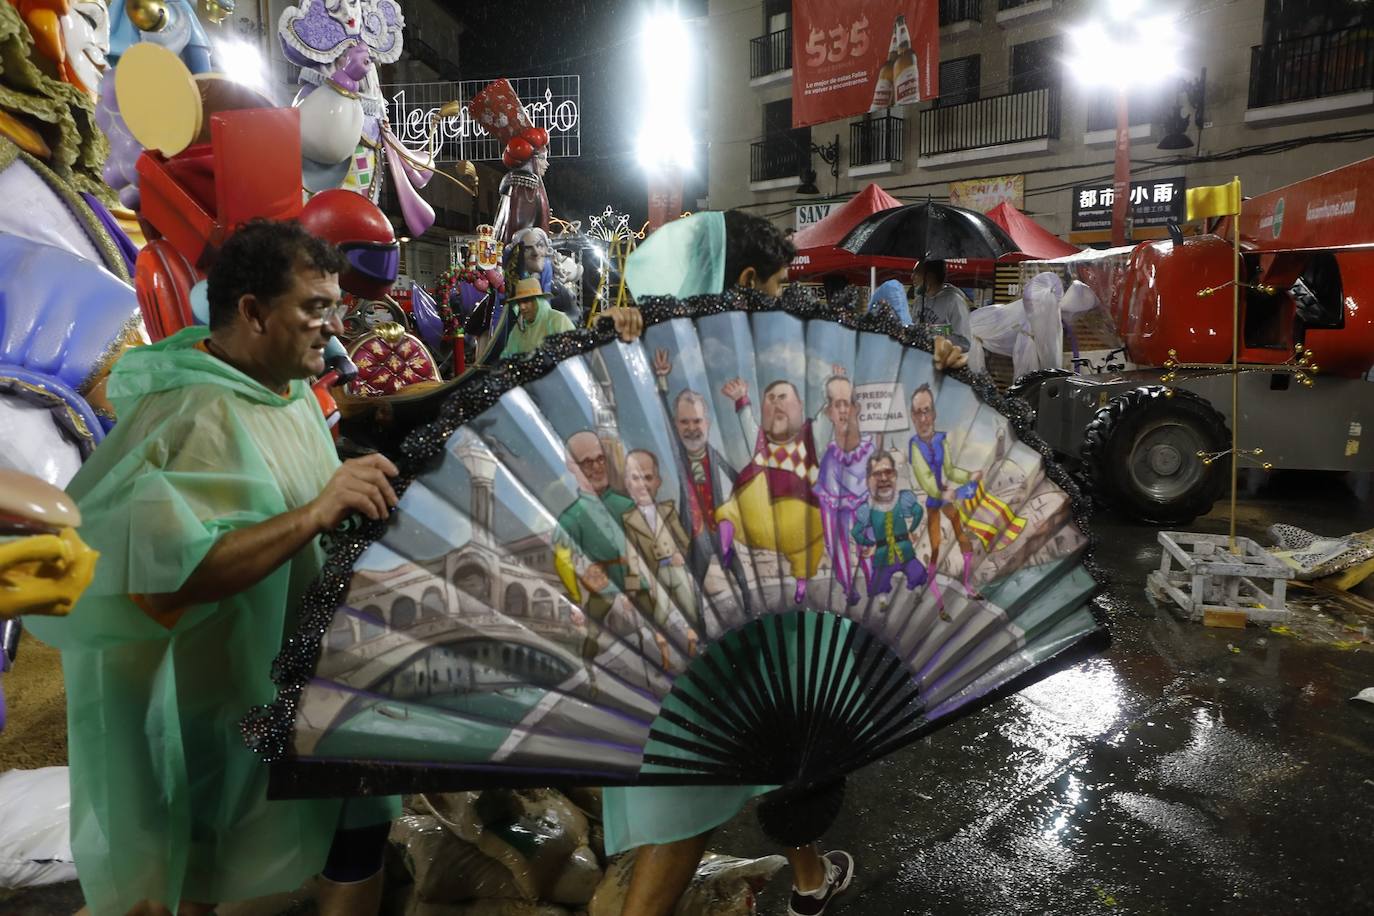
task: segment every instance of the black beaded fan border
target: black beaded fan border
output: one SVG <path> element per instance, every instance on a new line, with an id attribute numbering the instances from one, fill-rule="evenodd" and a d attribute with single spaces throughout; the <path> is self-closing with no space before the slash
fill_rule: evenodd
<path id="1" fill-rule="evenodd" d="M 352 580 L 353 566 L 365 549 L 384 535 L 387 522 L 357 519 L 325 537 L 328 556 L 321 574 L 303 598 L 297 631 L 285 639 L 271 671 L 279 692 L 274 703 L 253 709 L 240 724 L 245 743 L 273 766 L 272 794 L 311 795 L 383 793 L 404 789 L 410 766 L 367 763 L 296 762 L 289 752 L 299 699 L 317 664 L 324 636 Z M 450 389 L 434 420 L 413 430 L 402 443 L 397 463 L 401 475 L 392 483 L 398 495 L 442 456 L 445 444 L 457 429 L 492 406 L 507 392 L 550 374 L 561 362 L 618 339 L 609 319 L 603 319 L 596 329 L 581 329 L 551 338 L 534 353 L 473 374 Z M 905 346 L 933 353 L 933 335 L 925 328 L 905 326 L 890 310 L 863 315 L 863 289 L 846 290 L 827 303 L 798 286 L 790 286 L 779 299 L 746 288 L 680 300 L 670 297 L 649 297 L 638 301 L 646 327 L 679 318 L 695 319 L 733 311 L 751 313 L 782 312 L 803 320 L 828 320 L 858 331 L 885 334 Z M 980 400 L 1007 418 L 1024 444 L 1042 454 L 1046 476 L 1069 495 L 1074 521 L 1089 540 L 1084 565 L 1100 585 L 1105 579 L 1092 558 L 1094 540 L 1090 529 L 1091 501 L 1033 429 L 1034 413 L 1025 402 L 999 394 L 991 377 L 962 369 L 944 373 L 974 389 Z M 1038 680 L 1029 676 L 1051 664 L 1062 666 L 1107 648 L 1107 612 L 1099 599 L 1089 604 L 1100 629 L 1059 658 L 1050 659 L 957 712 L 957 719 Z M 464 785 L 476 783 L 545 785 L 550 777 L 538 774 L 528 780 L 508 773 L 486 779 L 469 771 L 458 780 Z"/>

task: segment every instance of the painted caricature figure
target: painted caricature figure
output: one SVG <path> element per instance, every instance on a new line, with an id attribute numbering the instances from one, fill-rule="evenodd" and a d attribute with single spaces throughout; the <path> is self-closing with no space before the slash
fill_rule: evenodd
<path id="1" fill-rule="evenodd" d="M 755 442 L 752 460 L 738 475 L 735 490 L 728 502 L 717 510 L 723 565 L 728 566 L 733 558 L 733 543 L 736 536 L 749 547 L 776 551 L 786 558 L 790 572 L 797 582 L 794 599 L 799 605 L 805 598 L 807 581 L 817 573 L 823 549 L 819 503 L 814 491 L 819 473 L 811 421 L 804 418 L 802 401 L 796 386 L 788 380 L 775 380 L 764 389 L 761 427 L 754 417 L 746 383 L 737 377 L 724 384 L 721 393 L 733 401 L 745 441 Z"/>
<path id="2" fill-rule="evenodd" d="M 820 475 L 814 491 L 820 503 L 826 552 L 830 558 L 834 577 L 843 589 L 850 605 L 858 602 L 856 571 L 862 569 L 868 582 L 873 580 L 872 562 L 867 556 L 857 557 L 852 553 L 849 538 L 855 523 L 855 512 L 868 496 L 865 475 L 866 463 L 876 447 L 871 437 L 860 433 L 858 411 L 853 400 L 854 387 L 842 366 L 835 365 L 825 385 L 826 401 L 824 411 L 832 426 L 833 437 L 820 461 Z"/>

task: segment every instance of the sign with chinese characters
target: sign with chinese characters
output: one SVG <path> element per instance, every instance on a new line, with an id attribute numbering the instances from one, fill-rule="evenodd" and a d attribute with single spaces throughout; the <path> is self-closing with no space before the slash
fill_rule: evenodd
<path id="1" fill-rule="evenodd" d="M 818 203 L 796 206 L 795 211 L 795 229 L 799 231 L 819 222 L 829 215 L 837 205 L 833 203 Z"/>
<path id="2" fill-rule="evenodd" d="M 1002 203 L 1009 203 L 1019 210 L 1024 208 L 1024 196 L 1025 182 L 1024 175 L 1014 175 L 949 182 L 949 198 L 950 204 L 982 213 L 986 213 Z"/>
<path id="3" fill-rule="evenodd" d="M 802 127 L 929 100 L 939 94 L 939 0 L 795 0 L 793 7 L 793 127 Z"/>
<path id="4" fill-rule="evenodd" d="M 392 128 L 400 140 L 413 148 L 422 148 L 428 143 L 438 162 L 500 160 L 505 147 L 468 115 L 467 103 L 488 84 L 487 80 L 392 84 L 382 86 Z M 511 82 L 533 124 L 547 130 L 550 136 L 549 155 L 554 158 L 570 158 L 580 156 L 580 76 L 514 77 Z M 439 109 L 450 100 L 459 100 L 464 104 L 459 116 L 435 122 Z"/>
<path id="5" fill-rule="evenodd" d="M 1176 179 L 1154 179 L 1131 182 L 1131 221 L 1138 227 L 1160 227 L 1171 222 L 1185 222 L 1187 217 L 1186 193 L 1187 181 L 1181 176 Z M 1073 188 L 1073 232 L 1079 232 L 1112 228 L 1112 206 L 1117 194 L 1109 180 L 1100 184 L 1080 184 Z"/>
<path id="6" fill-rule="evenodd" d="M 1143 180 L 1132 182 L 1129 217 L 1135 227 L 1160 227 L 1186 221 L 1186 179 L 1181 177 Z M 1076 231 L 1111 229 L 1115 195 L 1112 183 L 1104 182 L 1099 184 L 1079 185 L 1073 188 L 1071 230 Z"/>

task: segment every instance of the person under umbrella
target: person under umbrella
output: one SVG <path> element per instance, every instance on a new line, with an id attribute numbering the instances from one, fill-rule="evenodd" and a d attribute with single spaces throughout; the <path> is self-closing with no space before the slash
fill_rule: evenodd
<path id="1" fill-rule="evenodd" d="M 973 307 L 967 296 L 959 289 L 946 281 L 945 261 L 928 258 L 920 262 L 913 274 L 913 303 L 916 307 L 916 322 L 931 330 L 934 335 L 948 337 L 956 345 L 967 351 L 971 337 L 969 315 Z"/>

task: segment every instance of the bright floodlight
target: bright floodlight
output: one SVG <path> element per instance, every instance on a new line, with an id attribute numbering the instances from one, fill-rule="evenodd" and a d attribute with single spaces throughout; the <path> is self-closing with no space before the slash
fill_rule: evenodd
<path id="1" fill-rule="evenodd" d="M 1122 8 L 1129 7 L 1129 13 L 1138 13 L 1144 6 L 1137 0 L 1114 0 L 1106 5 L 1109 19 L 1096 19 L 1069 30 L 1069 53 L 1065 63 L 1078 81 L 1091 86 L 1105 86 L 1120 90 L 1149 87 L 1168 81 L 1180 74 L 1179 49 L 1182 37 L 1175 20 L 1170 15 L 1124 15 Z"/>
<path id="2" fill-rule="evenodd" d="M 270 98 L 273 94 L 269 82 L 268 66 L 265 57 L 255 44 L 236 38 L 225 38 L 215 42 L 213 49 L 215 70 L 232 80 L 255 90 Z"/>
<path id="3" fill-rule="evenodd" d="M 696 79 L 692 38 L 687 25 L 673 9 L 657 9 L 649 15 L 640 36 L 641 76 L 642 82 L 636 153 L 642 165 L 651 171 L 674 167 L 687 171 L 693 167 L 693 139 L 688 128 L 692 116 L 691 95 Z"/>

